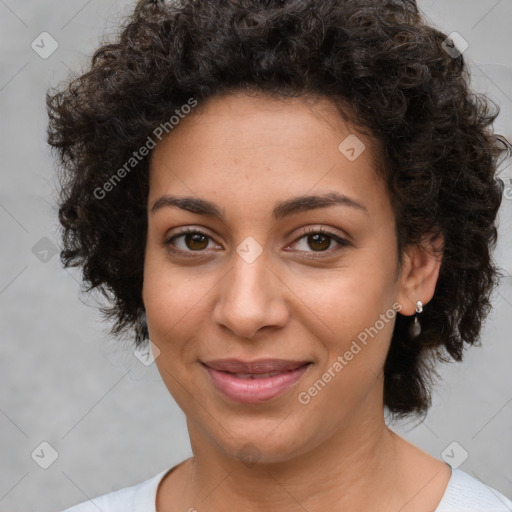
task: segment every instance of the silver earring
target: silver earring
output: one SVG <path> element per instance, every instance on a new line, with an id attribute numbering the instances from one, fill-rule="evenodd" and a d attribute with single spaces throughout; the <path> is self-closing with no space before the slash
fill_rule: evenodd
<path id="1" fill-rule="evenodd" d="M 421 301 L 417 301 L 417 303 L 414 318 L 409 327 L 409 334 L 411 338 L 416 338 L 421 332 L 421 325 L 418 318 L 418 313 L 421 313 L 423 310 L 422 303 Z"/>

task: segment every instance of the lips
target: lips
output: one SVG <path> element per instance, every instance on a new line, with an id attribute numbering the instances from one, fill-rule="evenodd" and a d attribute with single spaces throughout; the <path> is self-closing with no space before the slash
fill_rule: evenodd
<path id="1" fill-rule="evenodd" d="M 215 370 L 236 374 L 260 376 L 273 373 L 277 374 L 286 371 L 294 370 L 304 365 L 309 363 L 309 361 L 299 361 L 279 359 L 263 359 L 245 362 L 237 359 L 224 359 L 220 360 L 213 360 L 202 363 Z"/>
<path id="2" fill-rule="evenodd" d="M 203 364 L 215 388 L 232 401 L 247 404 L 258 404 L 278 397 L 296 385 L 312 364 L 308 361 L 297 361 L 278 359 L 262 359 L 254 361 L 242 361 L 234 359 L 219 360 L 209 361 Z"/>

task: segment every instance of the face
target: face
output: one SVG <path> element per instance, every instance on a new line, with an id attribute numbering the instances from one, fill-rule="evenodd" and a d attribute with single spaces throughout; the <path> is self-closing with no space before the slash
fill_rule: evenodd
<path id="1" fill-rule="evenodd" d="M 240 456 L 248 446 L 256 447 L 260 460 L 284 461 L 312 449 L 359 423 L 382 417 L 382 371 L 395 321 L 394 315 L 405 301 L 410 312 L 418 297 L 406 298 L 403 278 L 397 275 L 397 254 L 393 211 L 383 182 L 376 176 L 376 143 L 345 124 L 329 100 L 287 99 L 279 102 L 266 96 L 249 97 L 239 92 L 210 99 L 199 110 L 190 114 L 152 151 L 143 295 L 151 341 L 161 350 L 156 362 L 164 383 L 187 417 L 192 446 L 209 446 L 229 456 Z M 284 360 L 286 368 L 263 364 L 239 368 L 222 361 L 216 370 L 204 364 L 227 359 L 253 363 L 263 359 Z M 295 201 L 306 196 L 320 196 L 324 200 Z M 325 201 L 326 194 L 337 195 L 338 201 Z M 238 373 L 259 373 L 248 379 Z M 275 370 L 277 375 L 260 375 Z"/>

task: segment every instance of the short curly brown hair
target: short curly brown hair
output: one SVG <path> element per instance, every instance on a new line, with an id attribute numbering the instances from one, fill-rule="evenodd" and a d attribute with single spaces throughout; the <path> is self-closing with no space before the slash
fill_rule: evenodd
<path id="1" fill-rule="evenodd" d="M 98 288 L 111 304 L 101 309 L 104 317 L 114 321 L 110 333 L 116 336 L 130 331 L 138 347 L 147 336 L 147 329 L 141 321 L 144 311 L 142 291 L 147 212 L 149 157 L 134 163 L 132 171 L 100 201 L 95 191 L 111 178 L 158 127 L 193 97 L 200 103 L 222 92 L 255 90 L 279 97 L 323 96 L 338 102 L 341 114 L 382 143 L 380 162 L 395 213 L 399 265 L 406 247 L 421 243 L 427 234 L 444 236 L 443 258 L 435 294 L 421 315 L 422 333 L 411 342 L 406 332 L 411 318 L 398 314 L 384 370 L 384 404 L 394 416 L 425 413 L 431 404 L 432 361 L 462 360 L 464 344 L 479 344 L 480 328 L 491 307 L 489 297 L 501 273 L 491 258 L 497 239 L 495 220 L 500 206 L 504 183 L 496 176 L 497 154 L 491 126 L 500 109 L 486 97 L 470 92 L 468 67 L 462 54 L 446 46 L 447 35 L 426 23 L 413 0 L 201 0 L 139 1 L 113 43 L 101 45 L 94 53 L 89 71 L 46 94 L 49 117 L 48 142 L 58 153 L 61 170 L 59 212 L 63 245 L 60 258 L 65 267 L 81 265 L 87 293 Z"/>

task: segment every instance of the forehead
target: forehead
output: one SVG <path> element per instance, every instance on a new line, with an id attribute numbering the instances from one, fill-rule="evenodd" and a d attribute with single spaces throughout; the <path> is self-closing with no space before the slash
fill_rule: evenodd
<path id="1" fill-rule="evenodd" d="M 335 191 L 370 202 L 377 209 L 385 206 L 385 189 L 376 172 L 377 142 L 362 134 L 344 120 L 331 100 L 324 98 L 273 98 L 264 94 L 250 95 L 242 93 L 232 93 L 209 99 L 181 121 L 153 150 L 150 169 L 150 205 L 162 194 L 207 196 L 223 204 L 243 201 L 246 207 L 250 204 L 255 207 L 260 204 L 268 210 L 268 201 L 275 203 L 289 196 L 304 195 L 310 193 Z"/>
<path id="2" fill-rule="evenodd" d="M 341 134 L 352 133 L 356 134 L 357 128 L 346 123 L 341 114 L 338 105 L 331 99 L 320 96 L 307 96 L 296 98 L 274 97 L 260 92 L 248 94 L 240 91 L 216 95 L 197 105 L 188 115 L 182 115 L 178 125 L 161 141 L 154 153 L 159 153 L 169 142 L 172 146 L 172 139 L 184 140 L 192 135 L 213 143 L 220 144 L 224 147 L 236 146 L 242 149 L 249 146 L 253 151 L 259 146 L 283 145 L 283 137 L 287 138 L 285 148 L 300 145 L 305 141 L 310 140 L 310 147 L 314 145 L 323 150 L 329 144 L 336 144 Z M 328 139 L 319 144 L 318 135 L 325 139 L 327 134 Z"/>

